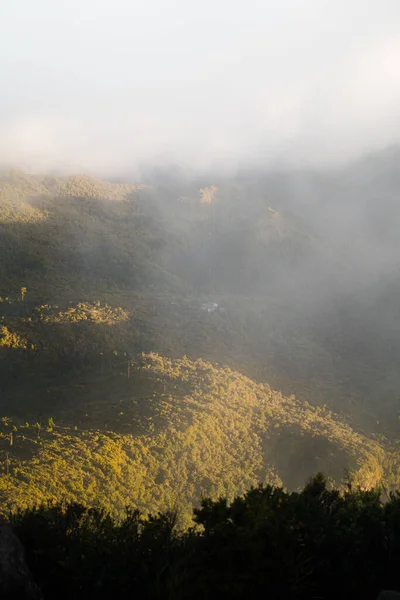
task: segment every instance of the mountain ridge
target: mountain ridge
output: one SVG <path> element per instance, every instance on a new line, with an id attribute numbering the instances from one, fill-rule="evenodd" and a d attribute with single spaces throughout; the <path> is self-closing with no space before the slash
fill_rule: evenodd
<path id="1" fill-rule="evenodd" d="M 120 510 L 129 495 L 145 510 L 165 510 L 181 497 L 185 516 L 203 493 L 215 496 L 242 493 L 246 487 L 269 481 L 297 489 L 316 471 L 323 470 L 339 485 L 348 470 L 356 482 L 368 488 L 382 482 L 391 490 L 400 479 L 396 441 L 397 415 L 393 393 L 397 381 L 395 356 L 375 333 L 374 308 L 367 293 L 362 303 L 349 303 L 345 285 L 351 283 L 334 250 L 303 213 L 282 194 L 273 196 L 268 178 L 253 182 L 182 183 L 131 186 L 103 183 L 81 176 L 63 179 L 14 175 L 4 183 L 0 197 L 0 372 L 4 390 L 0 405 L 3 417 L 1 494 L 4 506 L 17 501 L 24 507 L 30 495 L 37 503 L 46 499 L 46 491 L 91 504 L 96 497 Z M 209 313 L 202 310 L 203 302 L 217 303 L 221 310 Z M 201 202 L 201 193 L 212 185 L 212 202 Z M 212 457 L 219 457 L 209 472 L 203 465 Z M 171 371 L 184 372 L 171 384 Z M 172 476 L 174 465 L 181 469 L 179 477 Z M 378 406 L 376 395 L 388 398 Z M 321 249 L 332 250 L 333 261 Z M 393 349 L 398 342 L 393 331 Z M 183 195 L 192 200 L 182 204 Z"/>

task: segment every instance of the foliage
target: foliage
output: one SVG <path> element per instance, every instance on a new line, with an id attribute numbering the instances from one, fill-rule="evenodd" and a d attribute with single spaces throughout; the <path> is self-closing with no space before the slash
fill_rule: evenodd
<path id="1" fill-rule="evenodd" d="M 103 306 L 99 301 L 95 303 L 80 302 L 75 306 L 71 306 L 64 310 L 55 313 L 57 306 L 53 307 L 44 305 L 35 307 L 34 311 L 38 314 L 38 319 L 46 323 L 77 323 L 81 321 L 89 321 L 95 323 L 104 323 L 110 325 L 127 321 L 129 317 L 129 312 L 119 307 L 114 308 L 106 303 Z"/>
<path id="2" fill-rule="evenodd" d="M 4 285 L 15 295 L 20 289 L 21 280 L 27 286 L 33 299 L 39 290 L 43 293 L 47 289 L 53 297 L 56 289 L 65 290 L 66 280 L 69 291 L 101 284 L 126 285 L 134 280 L 138 284 L 144 280 L 148 259 L 156 254 L 163 244 L 155 243 L 155 234 L 160 231 L 146 215 L 147 208 L 138 201 L 142 186 L 107 183 L 84 176 L 61 178 L 33 176 L 14 171 L 0 177 L 0 251 L 2 258 L 0 274 L 0 286 Z M 143 227 L 144 220 L 147 226 Z"/>
<path id="3" fill-rule="evenodd" d="M 377 434 L 398 428 L 396 397 L 398 371 L 396 347 L 363 330 L 365 321 L 338 303 L 338 321 L 325 322 L 324 315 L 313 313 L 324 281 L 310 286 L 304 266 L 315 265 L 315 272 L 326 272 L 326 279 L 340 280 L 323 245 L 300 220 L 292 218 L 274 195 L 272 212 L 265 192 L 218 181 L 218 201 L 214 203 L 215 187 L 200 188 L 200 181 L 184 190 L 113 184 L 81 176 L 66 178 L 33 176 L 11 171 L 0 180 L 0 375 L 2 387 L 0 398 L 0 496 L 3 514 L 14 508 L 28 509 L 34 504 L 66 501 L 98 506 L 120 520 L 131 499 L 144 514 L 178 510 L 179 527 L 191 525 L 192 506 L 198 507 L 201 496 L 226 497 L 228 502 L 259 482 L 298 490 L 312 473 L 321 470 L 341 488 L 345 472 L 366 491 L 381 483 L 388 492 L 400 484 L 400 463 L 397 445 Z M 201 301 L 217 301 L 225 311 L 206 315 L 200 309 Z M 212 219 L 205 203 L 212 202 Z M 284 271 L 284 288 L 277 284 Z M 335 414 L 344 411 L 348 420 Z"/>
<path id="4" fill-rule="evenodd" d="M 250 486 L 260 483 L 282 484 L 292 489 L 300 488 L 313 472 L 323 468 L 339 486 L 348 470 L 355 484 L 369 489 L 381 482 L 389 487 L 398 484 L 398 456 L 375 442 L 357 433 L 328 410 L 305 405 L 292 397 L 286 397 L 263 384 L 259 384 L 226 367 L 218 367 L 203 360 L 192 361 L 187 358 L 173 360 L 154 353 L 140 354 L 129 360 L 131 377 L 127 378 L 126 358 L 114 357 L 102 376 L 96 375 L 92 395 L 77 382 L 72 406 L 48 406 L 49 428 L 30 427 L 18 418 L 5 420 L 0 428 L 0 450 L 3 460 L 7 453 L 7 466 L 0 477 L 0 498 L 3 512 L 14 507 L 26 508 L 49 499 L 72 501 L 92 505 L 96 502 L 120 517 L 132 497 L 140 510 L 151 512 L 179 509 L 179 523 L 190 523 L 191 506 L 197 504 L 202 496 L 232 498 Z M 10 447 L 10 431 L 13 431 L 13 445 Z M 112 389 L 110 397 L 103 391 Z M 71 424 L 65 425 L 67 415 Z M 39 417 L 32 415 L 33 423 Z"/>
<path id="5" fill-rule="evenodd" d="M 27 349 L 28 346 L 26 341 L 20 336 L 16 333 L 11 331 L 8 327 L 4 325 L 0 325 L 0 348 L 19 349 Z"/>
<path id="6" fill-rule="evenodd" d="M 199 194 L 201 199 L 201 203 L 204 204 L 208 204 L 208 205 L 212 204 L 214 200 L 214 196 L 217 191 L 217 187 L 215 185 L 211 185 L 211 186 L 199 189 Z"/>
<path id="7" fill-rule="evenodd" d="M 205 498 L 200 508 L 194 510 L 196 526 L 186 530 L 177 530 L 175 514 L 170 512 L 147 517 L 136 510 L 128 510 L 121 520 L 116 521 L 105 511 L 76 504 L 46 504 L 32 510 L 13 512 L 8 518 L 26 548 L 28 563 L 46 598 L 75 599 L 93 597 L 122 599 L 136 597 L 173 600 L 214 598 L 239 599 L 256 597 L 334 600 L 341 597 L 375 599 L 382 588 L 399 588 L 398 575 L 400 567 L 400 494 L 394 494 L 383 504 L 378 490 L 363 491 L 351 488 L 343 492 L 328 487 L 322 475 L 316 475 L 301 492 L 288 493 L 280 487 L 258 486 L 230 502 L 223 498 L 213 501 Z"/>
<path id="8" fill-rule="evenodd" d="M 218 181 L 218 197 L 211 220 L 208 209 L 199 200 L 199 193 L 207 201 L 216 189 L 201 182 L 185 183 L 150 186 L 109 183 L 84 176 L 62 177 L 31 175 L 11 170 L 0 177 L 0 295 L 18 296 L 23 285 L 30 291 L 24 299 L 26 313 L 34 305 L 58 305 L 63 313 L 72 304 L 103 302 L 135 315 L 130 353 L 140 350 L 218 361 L 285 392 L 316 405 L 326 404 L 349 417 L 362 429 L 397 437 L 399 411 L 396 396 L 399 383 L 395 329 L 397 304 L 394 300 L 379 308 L 374 300 L 367 314 L 357 309 L 365 294 L 355 294 L 351 303 L 336 295 L 342 277 L 348 278 L 349 261 L 335 254 L 314 231 L 304 205 L 299 216 L 283 192 L 277 193 L 272 181 L 261 186 L 249 176 L 246 180 L 225 178 Z M 225 315 L 199 316 L 199 303 L 214 300 L 226 309 Z M 128 351 L 122 326 L 109 341 L 115 348 L 102 348 L 98 352 Z M 381 312 L 388 314 L 389 331 L 383 336 L 372 327 Z M 321 312 L 321 294 L 335 311 L 326 319 Z M 51 351 L 62 355 L 62 340 L 58 338 Z M 383 287 L 391 299 L 399 294 Z M 68 346 L 64 352 L 67 357 L 75 352 Z M 94 329 L 85 332 L 89 344 Z M 4 324 L 17 331 L 16 324 Z M 190 201 L 181 203 L 182 194 Z"/>

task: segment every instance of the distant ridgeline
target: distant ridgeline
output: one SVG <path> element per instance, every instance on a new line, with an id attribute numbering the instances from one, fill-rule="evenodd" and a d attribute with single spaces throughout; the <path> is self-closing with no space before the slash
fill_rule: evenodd
<path id="1" fill-rule="evenodd" d="M 141 207 L 137 200 L 144 186 L 107 183 L 84 176 L 62 178 L 33 176 L 14 171 L 4 174 L 0 181 L 0 286 L 9 293 L 15 293 L 17 284 L 22 281 L 34 294 L 51 299 L 66 293 L 76 294 L 100 285 L 139 285 L 142 276 L 143 262 L 153 253 L 152 245 L 157 246 L 159 242 L 158 231 L 151 231 L 152 218 Z"/>

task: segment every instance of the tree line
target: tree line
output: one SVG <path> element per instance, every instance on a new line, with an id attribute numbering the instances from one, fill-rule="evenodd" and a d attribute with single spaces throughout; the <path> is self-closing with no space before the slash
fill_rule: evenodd
<path id="1" fill-rule="evenodd" d="M 104 511 L 75 504 L 50 504 L 9 515 L 9 521 L 25 548 L 28 564 L 45 598 L 69 599 L 98 598 L 194 599 L 223 598 L 319 599 L 356 598 L 375 599 L 382 588 L 400 589 L 400 493 L 393 493 L 383 501 L 381 490 L 362 491 L 349 485 L 345 492 L 330 488 L 322 475 L 318 474 L 299 492 L 287 492 L 282 487 L 260 486 L 231 501 L 203 499 L 201 507 L 194 509 L 194 525 L 184 531 L 177 530 L 177 515 L 172 512 L 147 517 L 136 510 L 127 510 L 125 518 L 117 521 Z"/>

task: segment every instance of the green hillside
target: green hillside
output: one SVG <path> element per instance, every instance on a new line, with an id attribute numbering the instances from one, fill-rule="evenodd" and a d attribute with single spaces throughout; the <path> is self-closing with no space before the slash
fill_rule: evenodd
<path id="1" fill-rule="evenodd" d="M 323 242 L 285 207 L 278 211 L 256 196 L 251 204 L 229 202 L 232 187 L 194 185 L 184 189 L 105 183 L 85 177 L 40 177 L 13 172 L 4 175 L 0 183 L 0 284 L 1 470 L 0 488 L 3 511 L 12 506 L 25 506 L 50 498 L 102 504 L 118 514 L 131 502 L 143 510 L 153 512 L 179 506 L 187 523 L 193 506 L 204 495 L 232 497 L 259 482 L 298 488 L 316 471 L 322 471 L 340 486 L 347 474 L 367 489 L 382 481 L 391 488 L 399 483 L 397 446 L 382 436 L 391 430 L 384 423 L 397 424 L 396 412 L 369 403 L 380 387 L 380 364 L 374 366 L 367 345 L 364 353 L 348 351 L 346 333 L 326 336 L 326 324 L 321 315 L 309 312 L 304 297 L 312 298 L 308 279 L 294 296 L 277 278 L 280 272 L 295 272 L 304 261 L 320 254 Z M 202 302 L 218 302 L 219 310 L 209 313 L 201 309 Z"/>
<path id="2" fill-rule="evenodd" d="M 100 377 L 96 387 L 97 397 L 77 399 L 75 419 L 79 426 L 61 426 L 51 418 L 44 422 L 18 424 L 4 417 L 1 429 L 1 450 L 3 470 L 0 486 L 0 499 L 4 510 L 11 506 L 25 506 L 51 498 L 59 500 L 64 498 L 89 504 L 98 502 L 113 511 L 121 511 L 132 501 L 139 509 L 152 512 L 180 507 L 189 518 L 192 504 L 204 496 L 233 496 L 258 483 L 272 483 L 298 489 L 313 473 L 322 470 L 340 484 L 348 470 L 362 486 L 369 488 L 382 481 L 393 481 L 396 467 L 395 458 L 376 443 L 355 432 L 329 411 L 299 402 L 293 397 L 288 398 L 225 367 L 219 367 L 203 361 L 171 360 L 156 354 L 139 356 L 128 373 L 120 373 L 112 379 Z M 113 397 L 100 393 L 105 384 L 116 391 Z M 77 416 L 83 410 L 91 426 Z M 92 425 L 105 420 L 102 430 Z"/>
<path id="3" fill-rule="evenodd" d="M 142 286 L 145 280 L 149 285 L 157 281 L 167 287 L 167 277 L 150 266 L 151 258 L 158 253 L 163 246 L 163 234 L 156 219 L 148 213 L 147 206 L 136 198 L 144 186 L 137 186 L 102 182 L 86 177 L 70 177 L 62 179 L 26 175 L 18 172 L 11 172 L 0 179 L 0 251 L 2 259 L 0 275 L 0 286 L 9 293 L 16 292 L 21 281 L 39 298 L 52 301 L 56 298 L 75 299 L 96 289 L 111 289 L 115 286 Z"/>
<path id="4" fill-rule="evenodd" d="M 324 279 L 335 281 L 337 264 L 332 262 L 322 241 L 308 228 L 308 222 L 289 211 L 278 195 L 270 208 L 269 197 L 248 182 L 240 184 L 225 181 L 213 192 L 211 204 L 202 202 L 206 186 L 200 183 L 150 186 L 106 183 L 83 176 L 62 178 L 34 176 L 18 172 L 8 172 L 0 180 L 0 297 L 17 299 L 21 287 L 26 287 L 25 307 L 34 322 L 38 315 L 35 306 L 57 306 L 56 310 L 66 311 L 82 302 L 109 304 L 130 311 L 129 333 L 124 335 L 123 352 L 155 351 L 178 358 L 183 355 L 225 363 L 252 377 L 316 404 L 327 404 L 368 427 L 376 427 L 376 418 L 368 416 L 369 402 L 375 402 L 376 394 L 388 389 L 379 419 L 384 418 L 386 406 L 391 400 L 397 368 L 390 353 L 386 355 L 387 383 L 381 379 L 385 374 L 377 364 L 349 348 L 346 330 L 341 333 L 332 318 L 325 319 L 318 304 Z M 75 350 L 75 333 L 84 329 L 46 323 L 46 330 L 51 329 L 51 351 L 66 355 Z M 225 308 L 225 317 L 201 314 L 200 303 L 213 300 Z M 38 328 L 31 343 L 48 346 L 43 340 L 43 327 Z M 21 321 L 14 318 L 10 326 L 20 332 Z M 314 282 L 309 279 L 315 271 L 325 274 Z M 374 346 L 366 339 L 370 354 L 377 343 L 374 334 Z M 31 333 L 32 321 L 27 331 L 24 323 L 21 334 Z M 1 310 L 12 316 L 12 311 L 3 304 Z M 113 339 L 119 339 L 123 328 L 119 328 Z M 98 333 L 98 328 L 92 328 L 89 337 Z M 366 336 L 363 328 L 356 334 Z M 322 271 L 318 265 L 325 260 Z"/>

